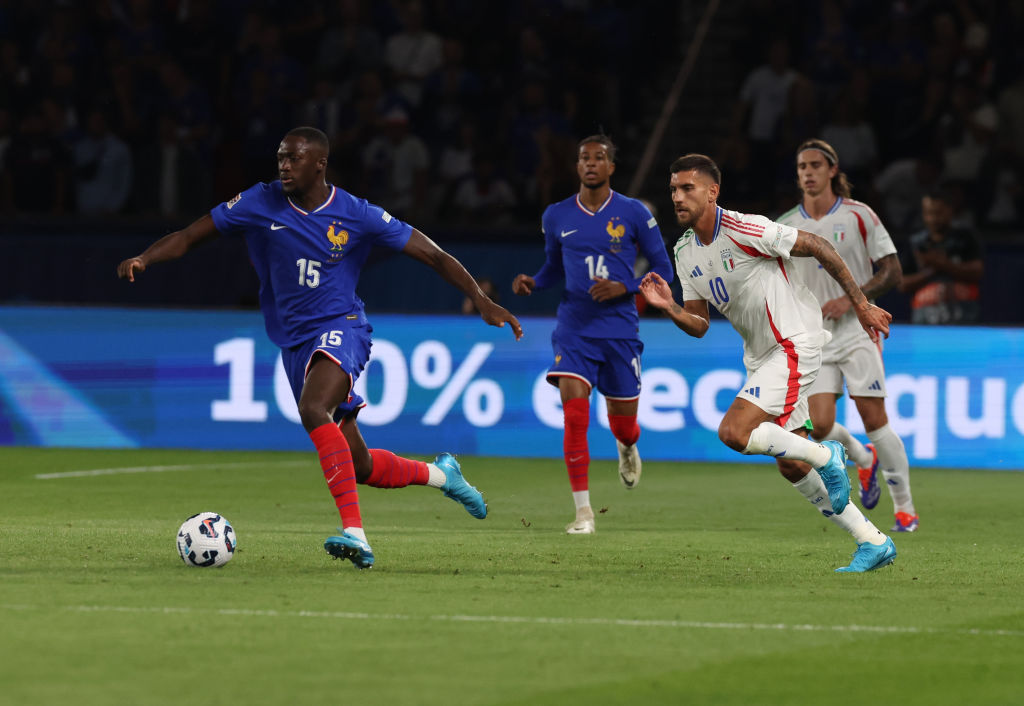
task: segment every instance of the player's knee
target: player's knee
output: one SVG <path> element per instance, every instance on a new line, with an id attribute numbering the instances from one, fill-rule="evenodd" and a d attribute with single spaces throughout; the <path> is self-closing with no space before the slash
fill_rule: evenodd
<path id="1" fill-rule="evenodd" d="M 724 418 L 718 429 L 718 434 L 719 438 L 725 445 L 734 450 L 742 452 L 747 446 L 750 434 L 747 430 L 742 429 Z"/>
<path id="2" fill-rule="evenodd" d="M 827 422 L 814 422 L 813 428 L 810 432 L 810 436 L 817 441 L 820 441 L 825 439 L 831 431 L 834 426 L 834 421 L 829 421 Z"/>
<path id="3" fill-rule="evenodd" d="M 331 415 L 323 405 L 315 401 L 303 398 L 298 401 L 298 409 L 300 420 L 307 432 L 309 432 L 326 423 L 333 421 Z"/>

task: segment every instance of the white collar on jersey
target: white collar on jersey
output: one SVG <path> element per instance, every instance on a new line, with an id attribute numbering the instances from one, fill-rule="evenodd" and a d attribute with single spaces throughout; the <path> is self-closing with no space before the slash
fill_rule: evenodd
<path id="1" fill-rule="evenodd" d="M 575 197 L 576 205 L 587 214 L 593 216 L 602 211 L 610 202 L 615 194 L 614 190 L 610 190 L 609 196 L 596 211 L 591 211 L 582 204 L 579 197 L 579 193 L 577 193 Z"/>
<path id="2" fill-rule="evenodd" d="M 286 197 L 288 202 L 292 207 L 294 209 L 303 215 L 310 215 L 310 213 L 315 213 L 321 211 L 332 203 L 336 194 L 336 187 L 331 184 L 331 191 L 329 196 L 322 205 L 311 212 L 307 212 L 299 207 L 292 201 L 290 197 Z"/>

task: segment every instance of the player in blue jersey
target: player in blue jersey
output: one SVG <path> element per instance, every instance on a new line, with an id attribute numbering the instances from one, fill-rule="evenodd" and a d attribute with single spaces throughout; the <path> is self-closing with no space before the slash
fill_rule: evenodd
<path id="1" fill-rule="evenodd" d="M 488 512 L 482 495 L 465 481 L 454 455 L 444 452 L 429 464 L 396 456 L 389 451 L 368 448 L 357 425 L 357 413 L 366 403 L 353 392 L 353 384 L 368 360 L 372 330 L 354 288 L 372 245 L 398 250 L 426 264 L 469 297 L 486 323 L 500 327 L 509 324 L 517 340 L 523 335 L 518 319 L 491 300 L 464 267 L 425 235 L 380 208 L 325 182 L 329 148 L 327 136 L 316 128 L 302 127 L 289 131 L 277 151 L 279 180 L 251 187 L 184 228 L 159 239 L 140 255 L 119 263 L 118 275 L 131 281 L 150 265 L 181 257 L 196 246 L 221 234 L 243 235 L 260 281 L 259 299 L 269 338 L 279 346 L 303 425 L 317 449 L 324 475 L 342 520 L 342 535 L 329 537 L 324 546 L 331 555 L 350 560 L 359 568 L 369 568 L 375 560 L 363 529 L 356 483 L 387 488 L 424 485 L 440 488 L 445 495 L 463 504 L 471 515 L 482 520 Z"/>
<path id="2" fill-rule="evenodd" d="M 565 286 L 557 314 L 557 324 L 552 336 L 554 362 L 547 374 L 547 381 L 559 388 L 564 414 L 563 449 L 577 515 L 565 530 L 570 534 L 592 534 L 596 528 L 589 496 L 589 452 L 587 436 L 590 414 L 589 397 L 594 386 L 606 397 L 609 424 L 618 448 L 620 479 L 627 489 L 635 488 L 641 476 L 641 461 L 636 445 L 640 432 L 636 417 L 641 386 L 641 354 L 644 347 L 638 336 L 639 320 L 635 299 L 642 277 L 634 277 L 634 265 L 639 254 L 649 261 L 651 270 L 670 280 L 672 269 L 658 225 L 645 205 L 610 189 L 610 178 L 615 169 L 615 144 L 605 135 L 593 135 L 578 143 L 576 168 L 581 183 L 578 194 L 549 206 L 542 216 L 546 261 L 535 275 L 518 274 L 513 282 L 514 293 L 528 296 L 533 290 L 554 286 L 564 279 Z"/>

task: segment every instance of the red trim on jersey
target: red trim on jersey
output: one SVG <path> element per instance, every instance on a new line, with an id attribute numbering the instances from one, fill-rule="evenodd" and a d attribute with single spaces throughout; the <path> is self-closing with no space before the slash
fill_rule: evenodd
<path id="1" fill-rule="evenodd" d="M 779 266 L 788 283 L 789 282 L 788 273 L 787 273 L 784 265 L 783 258 L 780 256 L 776 258 L 776 259 Z"/>
<path id="2" fill-rule="evenodd" d="M 871 207 L 864 203 L 851 198 L 844 198 L 843 203 L 844 205 L 860 207 L 866 210 L 871 217 L 873 222 L 876 226 L 880 224 L 880 220 Z"/>
<path id="3" fill-rule="evenodd" d="M 313 211 L 312 212 L 308 212 L 300 208 L 293 203 L 290 197 L 286 197 L 286 199 L 293 209 L 304 215 L 310 215 L 310 213 L 315 213 L 321 211 L 332 203 L 335 197 L 337 191 L 336 187 L 332 185 L 330 195 L 324 203 Z"/>
<path id="4" fill-rule="evenodd" d="M 771 256 L 763 253 L 750 246 L 744 245 L 738 242 L 727 233 L 725 235 L 738 247 L 747 254 L 753 257 L 771 258 Z"/>
<path id="5" fill-rule="evenodd" d="M 722 220 L 723 224 L 732 229 L 756 237 L 762 237 L 764 232 L 764 227 L 756 224 L 743 222 L 738 220 L 723 213 Z"/>
<path id="6" fill-rule="evenodd" d="M 787 356 L 789 375 L 787 381 L 787 393 L 782 414 L 774 420 L 779 426 L 784 427 L 789 420 L 799 396 L 800 385 L 799 380 L 801 376 L 798 370 L 799 357 L 791 340 L 782 338 L 774 323 L 770 310 L 766 301 L 766 311 L 770 327 L 776 340 L 784 350 Z"/>
<path id="7" fill-rule="evenodd" d="M 867 233 L 866 226 L 861 216 L 855 210 L 850 212 L 856 217 L 859 231 L 864 242 L 866 244 L 867 237 Z"/>
<path id="8" fill-rule="evenodd" d="M 576 205 L 587 214 L 593 216 L 602 211 L 612 199 L 615 193 L 614 190 L 611 190 L 608 197 L 596 211 L 591 211 L 581 204 L 578 192 L 575 198 Z"/>

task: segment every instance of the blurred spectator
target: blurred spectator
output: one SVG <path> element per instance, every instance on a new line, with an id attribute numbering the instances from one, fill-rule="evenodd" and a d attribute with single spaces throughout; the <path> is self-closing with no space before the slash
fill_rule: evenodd
<path id="1" fill-rule="evenodd" d="M 862 98 L 856 95 L 855 90 L 852 86 L 847 86 L 838 96 L 831 117 L 822 128 L 821 133 L 822 138 L 834 147 L 841 161 L 843 169 L 852 185 L 861 185 L 866 183 L 876 168 L 879 155 L 876 135 L 873 127 L 866 117 Z"/>
<path id="2" fill-rule="evenodd" d="M 41 103 L 31 108 L 22 118 L 5 156 L 5 185 L 6 199 L 16 211 L 38 214 L 63 214 L 68 206 L 70 181 L 71 159 L 67 147 L 48 131 Z"/>
<path id="3" fill-rule="evenodd" d="M 382 134 L 375 138 L 367 145 L 363 154 L 364 188 L 368 200 L 378 204 L 404 220 L 422 219 L 427 205 L 427 169 L 430 164 L 429 153 L 423 141 L 410 131 L 409 116 L 403 109 L 395 107 L 384 116 Z"/>
<path id="4" fill-rule="evenodd" d="M 428 138 L 432 145 L 437 145 L 455 135 L 464 116 L 472 111 L 475 103 L 479 100 L 481 89 L 478 77 L 464 65 L 465 49 L 460 41 L 453 39 L 445 39 L 443 44 L 444 52 L 444 61 L 442 66 L 428 76 L 424 83 L 424 94 L 421 113 Z"/>
<path id="5" fill-rule="evenodd" d="M 883 215 L 882 220 L 893 235 L 898 237 L 905 237 L 924 226 L 921 217 L 921 199 L 937 184 L 941 168 L 941 160 L 927 156 L 900 158 L 883 167 L 880 173 L 874 179 L 873 186 L 879 197 Z"/>
<path id="6" fill-rule="evenodd" d="M 748 74 L 741 85 L 732 125 L 734 139 L 745 139 L 749 142 L 750 164 L 755 173 L 754 180 L 762 184 L 776 184 L 777 166 L 785 153 L 788 174 L 789 154 L 780 143 L 781 127 L 791 100 L 791 90 L 800 78 L 798 72 L 791 67 L 789 47 L 786 39 L 777 36 L 768 43 L 766 61 Z M 762 205 L 762 210 L 768 210 L 767 203 Z M 774 194 L 768 193 L 769 200 Z"/>
<path id="7" fill-rule="evenodd" d="M 338 89 L 327 73 L 319 73 L 313 81 L 312 94 L 303 104 L 296 116 L 298 124 L 315 127 L 323 131 L 333 143 L 342 125 L 342 115 L 348 108 L 343 105 Z"/>
<path id="8" fill-rule="evenodd" d="M 422 100 L 423 84 L 426 77 L 441 66 L 443 57 L 441 37 L 424 27 L 424 11 L 422 3 L 418 0 L 405 0 L 401 6 L 400 16 L 403 26 L 402 30 L 389 37 L 385 46 L 385 57 L 387 65 L 391 70 L 398 90 L 413 109 L 418 108 Z"/>
<path id="9" fill-rule="evenodd" d="M 456 186 L 452 199 L 452 209 L 458 221 L 480 225 L 507 225 L 511 222 L 517 201 L 515 193 L 509 182 L 497 172 L 494 158 L 484 151 L 474 156 L 472 173 Z"/>
<path id="10" fill-rule="evenodd" d="M 148 178 L 135 180 L 132 201 L 137 211 L 149 215 L 156 214 L 172 218 L 181 213 L 197 212 L 206 207 L 210 199 L 210 178 L 208 169 L 191 145 L 180 141 L 178 126 L 170 116 L 162 116 L 158 124 L 156 133 L 158 142 L 148 143 L 137 152 L 137 163 L 146 167 Z"/>
<path id="11" fill-rule="evenodd" d="M 365 70 L 381 67 L 383 60 L 383 43 L 379 31 L 366 22 L 364 2 L 360 0 L 341 0 L 327 4 L 328 27 L 322 35 L 318 46 L 316 64 L 317 68 L 333 76 L 354 76 Z"/>
<path id="12" fill-rule="evenodd" d="M 76 143 L 73 148 L 76 188 L 76 205 L 79 213 L 90 214 L 110 214 L 119 213 L 127 202 L 133 180 L 133 162 L 131 153 L 126 143 L 110 131 L 107 117 L 103 110 L 94 107 L 88 114 L 85 133 Z"/>
<path id="13" fill-rule="evenodd" d="M 911 237 L 909 250 L 904 250 L 902 255 L 903 277 L 900 291 L 911 295 L 911 318 L 913 323 L 928 324 L 963 324 L 977 321 L 980 313 L 980 298 L 979 283 L 984 273 L 981 242 L 974 230 L 956 225 L 955 194 L 947 187 L 933 189 L 922 199 L 921 208 L 925 228 Z"/>

